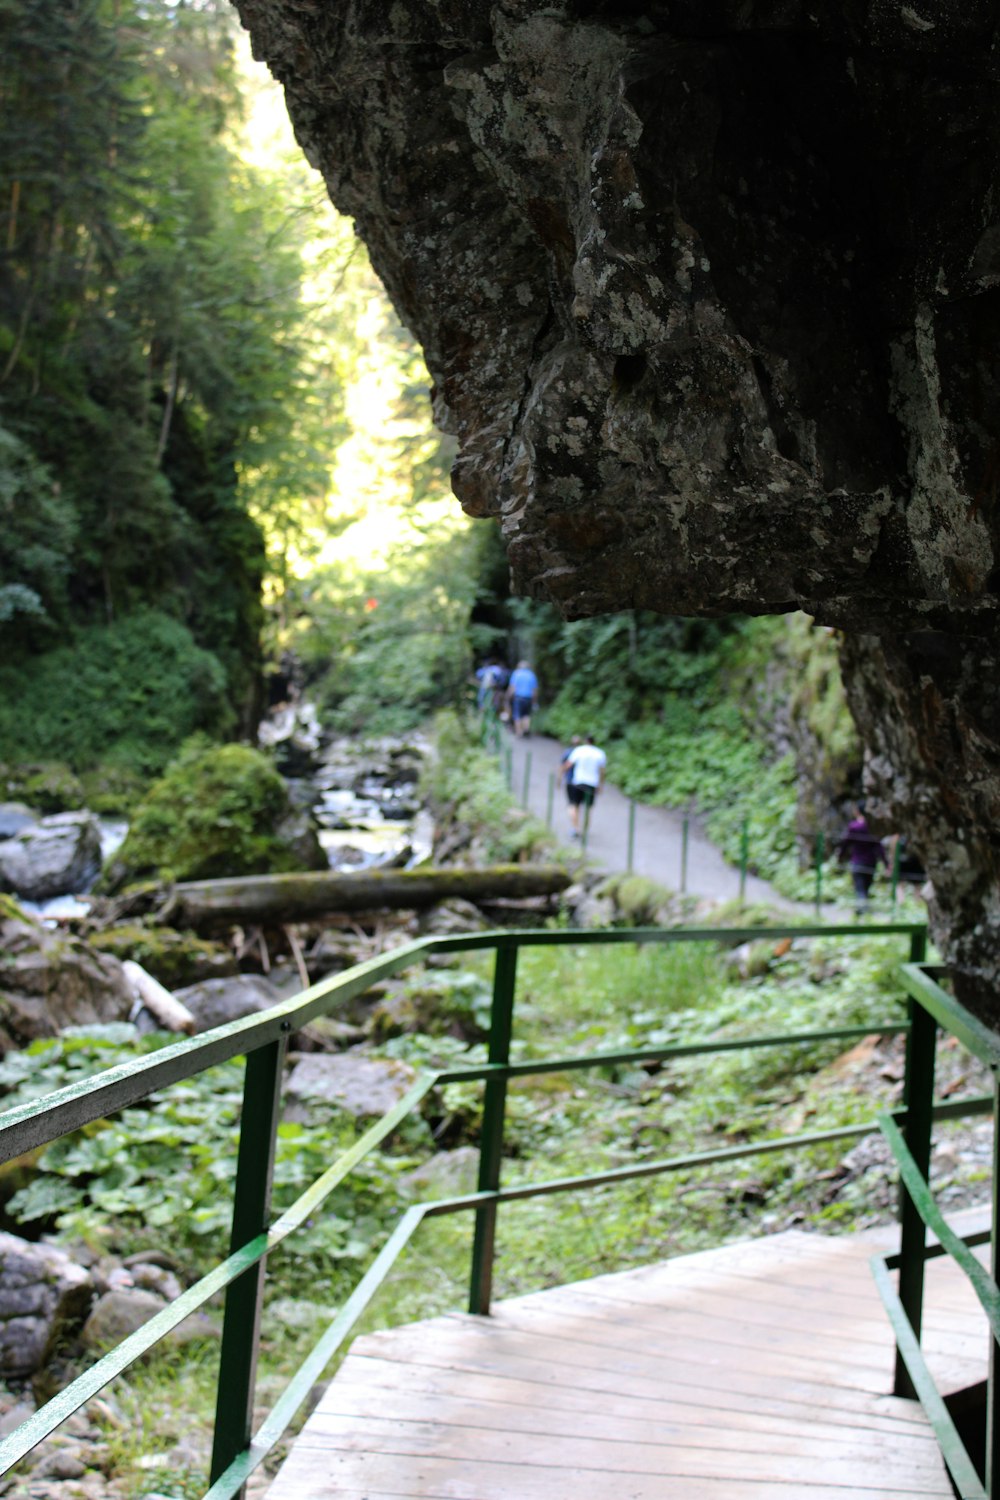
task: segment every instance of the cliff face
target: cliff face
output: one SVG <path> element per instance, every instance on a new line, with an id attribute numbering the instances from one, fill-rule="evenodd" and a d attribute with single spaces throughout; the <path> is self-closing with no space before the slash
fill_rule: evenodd
<path id="1" fill-rule="evenodd" d="M 845 666 L 886 822 L 909 830 L 935 880 L 938 934 L 972 991 L 993 991 L 1000 969 L 995 802 L 1000 794 L 1000 712 L 996 684 L 1000 453 L 1000 241 L 998 0 L 847 0 L 834 8 L 781 0 L 552 0 L 236 0 L 257 50 L 284 84 L 298 138 L 342 211 L 352 215 L 399 310 L 425 347 L 439 423 L 460 439 L 453 487 L 468 512 L 499 515 L 516 586 L 577 615 L 636 606 L 687 614 L 804 610 L 848 633 Z"/>

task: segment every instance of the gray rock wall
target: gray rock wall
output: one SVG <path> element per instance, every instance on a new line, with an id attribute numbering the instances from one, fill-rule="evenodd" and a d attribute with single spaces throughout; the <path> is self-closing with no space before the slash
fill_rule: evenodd
<path id="1" fill-rule="evenodd" d="M 638 5 L 586 0 L 393 0 L 236 0 L 257 50 L 284 84 L 298 138 L 342 211 L 353 215 L 395 303 L 426 349 L 438 422 L 459 439 L 453 487 L 470 514 L 499 516 L 516 585 L 576 616 L 634 606 L 693 615 L 802 609 L 850 634 L 845 660 L 887 820 L 910 831 L 935 880 L 937 935 L 973 990 L 993 989 L 1000 971 L 991 914 L 997 904 L 992 810 L 1000 764 L 995 718 L 980 689 L 995 660 L 1000 437 L 996 425 L 1000 336 L 1000 159 L 996 0 L 806 4 L 793 0 L 666 0 Z"/>

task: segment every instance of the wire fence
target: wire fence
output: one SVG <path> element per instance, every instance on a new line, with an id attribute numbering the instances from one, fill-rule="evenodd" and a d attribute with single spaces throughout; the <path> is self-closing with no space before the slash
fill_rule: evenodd
<path id="1" fill-rule="evenodd" d="M 850 875 L 837 854 L 837 840 L 831 840 L 823 830 L 817 830 L 811 840 L 811 860 L 799 865 L 803 881 L 811 884 L 809 899 L 817 914 L 827 905 L 854 905 L 860 912 L 895 912 L 902 901 L 926 882 L 926 873 L 908 856 L 904 839 L 892 839 L 891 850 L 862 902 L 851 887 Z M 484 746 L 496 755 L 508 790 L 526 809 L 531 805 L 533 761 L 531 749 L 526 749 L 521 765 L 515 771 L 513 743 L 503 731 L 502 720 L 489 708 L 481 716 L 481 735 Z M 745 816 L 740 823 L 736 869 L 739 902 L 745 902 L 749 877 L 760 873 L 760 861 L 755 858 L 751 835 L 752 820 Z M 689 894 L 689 870 L 692 827 L 698 822 L 690 810 L 676 809 L 681 815 L 680 839 L 675 889 L 681 894 Z M 630 875 L 635 869 L 637 814 L 644 804 L 628 797 L 625 869 Z M 547 828 L 553 830 L 557 787 L 560 778 L 547 772 L 544 821 Z M 583 807 L 579 839 L 582 852 L 587 852 L 591 808 Z"/>

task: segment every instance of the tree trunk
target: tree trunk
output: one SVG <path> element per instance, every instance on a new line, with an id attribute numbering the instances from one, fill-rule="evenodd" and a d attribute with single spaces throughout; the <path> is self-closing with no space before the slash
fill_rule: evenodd
<path id="1" fill-rule="evenodd" d="M 449 898 L 462 898 L 473 901 L 499 897 L 524 897 L 556 894 L 571 884 L 567 871 L 555 866 L 524 866 L 511 864 L 478 869 L 417 869 L 411 871 L 388 869 L 350 873 L 313 873 L 254 876 L 177 884 L 172 894 L 169 919 L 176 925 L 202 926 L 229 919 L 243 924 L 295 922 L 332 913 L 425 907 Z"/>

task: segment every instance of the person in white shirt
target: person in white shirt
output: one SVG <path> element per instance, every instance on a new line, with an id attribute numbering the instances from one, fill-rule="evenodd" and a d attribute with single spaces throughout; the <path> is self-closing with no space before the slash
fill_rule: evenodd
<path id="1" fill-rule="evenodd" d="M 585 809 L 583 816 L 588 818 L 598 791 L 604 784 L 607 759 L 605 752 L 596 746 L 592 736 L 588 735 L 583 743 L 576 746 L 565 759 L 561 770 L 566 786 L 573 837 L 579 837 L 581 832 L 581 809 Z"/>

